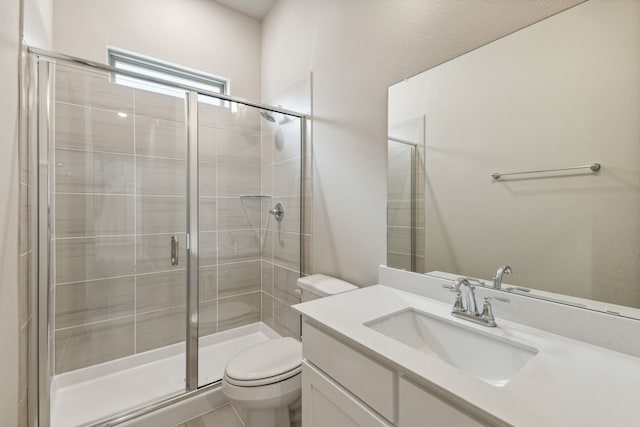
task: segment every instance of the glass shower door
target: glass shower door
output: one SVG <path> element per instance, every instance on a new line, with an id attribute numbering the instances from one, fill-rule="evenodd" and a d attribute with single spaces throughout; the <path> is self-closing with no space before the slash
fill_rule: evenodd
<path id="1" fill-rule="evenodd" d="M 49 270 L 49 338 L 51 426 L 84 424 L 185 391 L 188 261 L 187 253 L 188 211 L 187 177 L 188 165 L 186 92 L 141 83 L 117 75 L 41 60 L 39 67 L 40 102 L 47 105 L 51 124 L 47 146 L 40 148 L 41 157 L 48 156 L 49 172 L 46 183 L 50 201 L 49 221 L 51 225 L 49 247 L 51 266 Z"/>
<path id="2" fill-rule="evenodd" d="M 257 108 L 237 103 L 220 100 L 200 94 L 198 105 L 199 233 L 199 305 L 198 386 L 203 386 L 222 379 L 226 363 L 237 352 L 260 341 L 261 336 L 256 333 L 261 317 L 261 238 L 264 234 L 261 230 L 261 156 L 260 117 Z"/>

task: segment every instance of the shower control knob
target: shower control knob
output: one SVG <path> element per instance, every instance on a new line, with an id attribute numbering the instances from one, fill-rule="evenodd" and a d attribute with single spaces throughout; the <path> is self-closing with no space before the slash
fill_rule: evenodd
<path id="1" fill-rule="evenodd" d="M 280 222 L 284 219 L 284 215 L 285 213 L 283 205 L 281 203 L 277 203 L 275 207 L 268 212 L 274 216 L 276 220 L 276 221 Z"/>

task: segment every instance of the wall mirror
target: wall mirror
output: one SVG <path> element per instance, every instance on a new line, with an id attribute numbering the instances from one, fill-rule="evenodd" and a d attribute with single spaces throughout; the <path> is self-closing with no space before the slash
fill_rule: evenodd
<path id="1" fill-rule="evenodd" d="M 510 265 L 514 275 L 503 277 L 513 293 L 560 300 L 580 306 L 640 318 L 640 6 L 637 0 L 590 0 L 389 87 L 388 234 L 388 266 L 421 272 L 447 272 L 491 281 L 499 265 Z"/>

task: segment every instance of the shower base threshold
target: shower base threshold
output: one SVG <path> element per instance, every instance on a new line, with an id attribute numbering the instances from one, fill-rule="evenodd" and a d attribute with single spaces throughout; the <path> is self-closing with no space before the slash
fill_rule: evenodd
<path id="1" fill-rule="evenodd" d="M 185 342 L 66 373 L 55 376 L 52 382 L 51 395 L 51 427 L 69 427 L 89 424 L 106 417 L 116 415 L 125 411 L 183 393 L 185 389 L 185 379 L 186 365 Z M 252 324 L 200 338 L 199 343 L 199 385 L 202 386 L 221 379 L 227 362 L 235 354 L 258 343 L 280 337 L 277 333 L 262 322 Z"/>

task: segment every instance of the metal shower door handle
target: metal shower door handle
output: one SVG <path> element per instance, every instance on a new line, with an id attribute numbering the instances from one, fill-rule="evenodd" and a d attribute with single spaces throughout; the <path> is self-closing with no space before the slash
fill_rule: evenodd
<path id="1" fill-rule="evenodd" d="M 174 266 L 178 265 L 179 261 L 179 246 L 178 237 L 176 236 L 171 236 L 171 264 Z"/>

